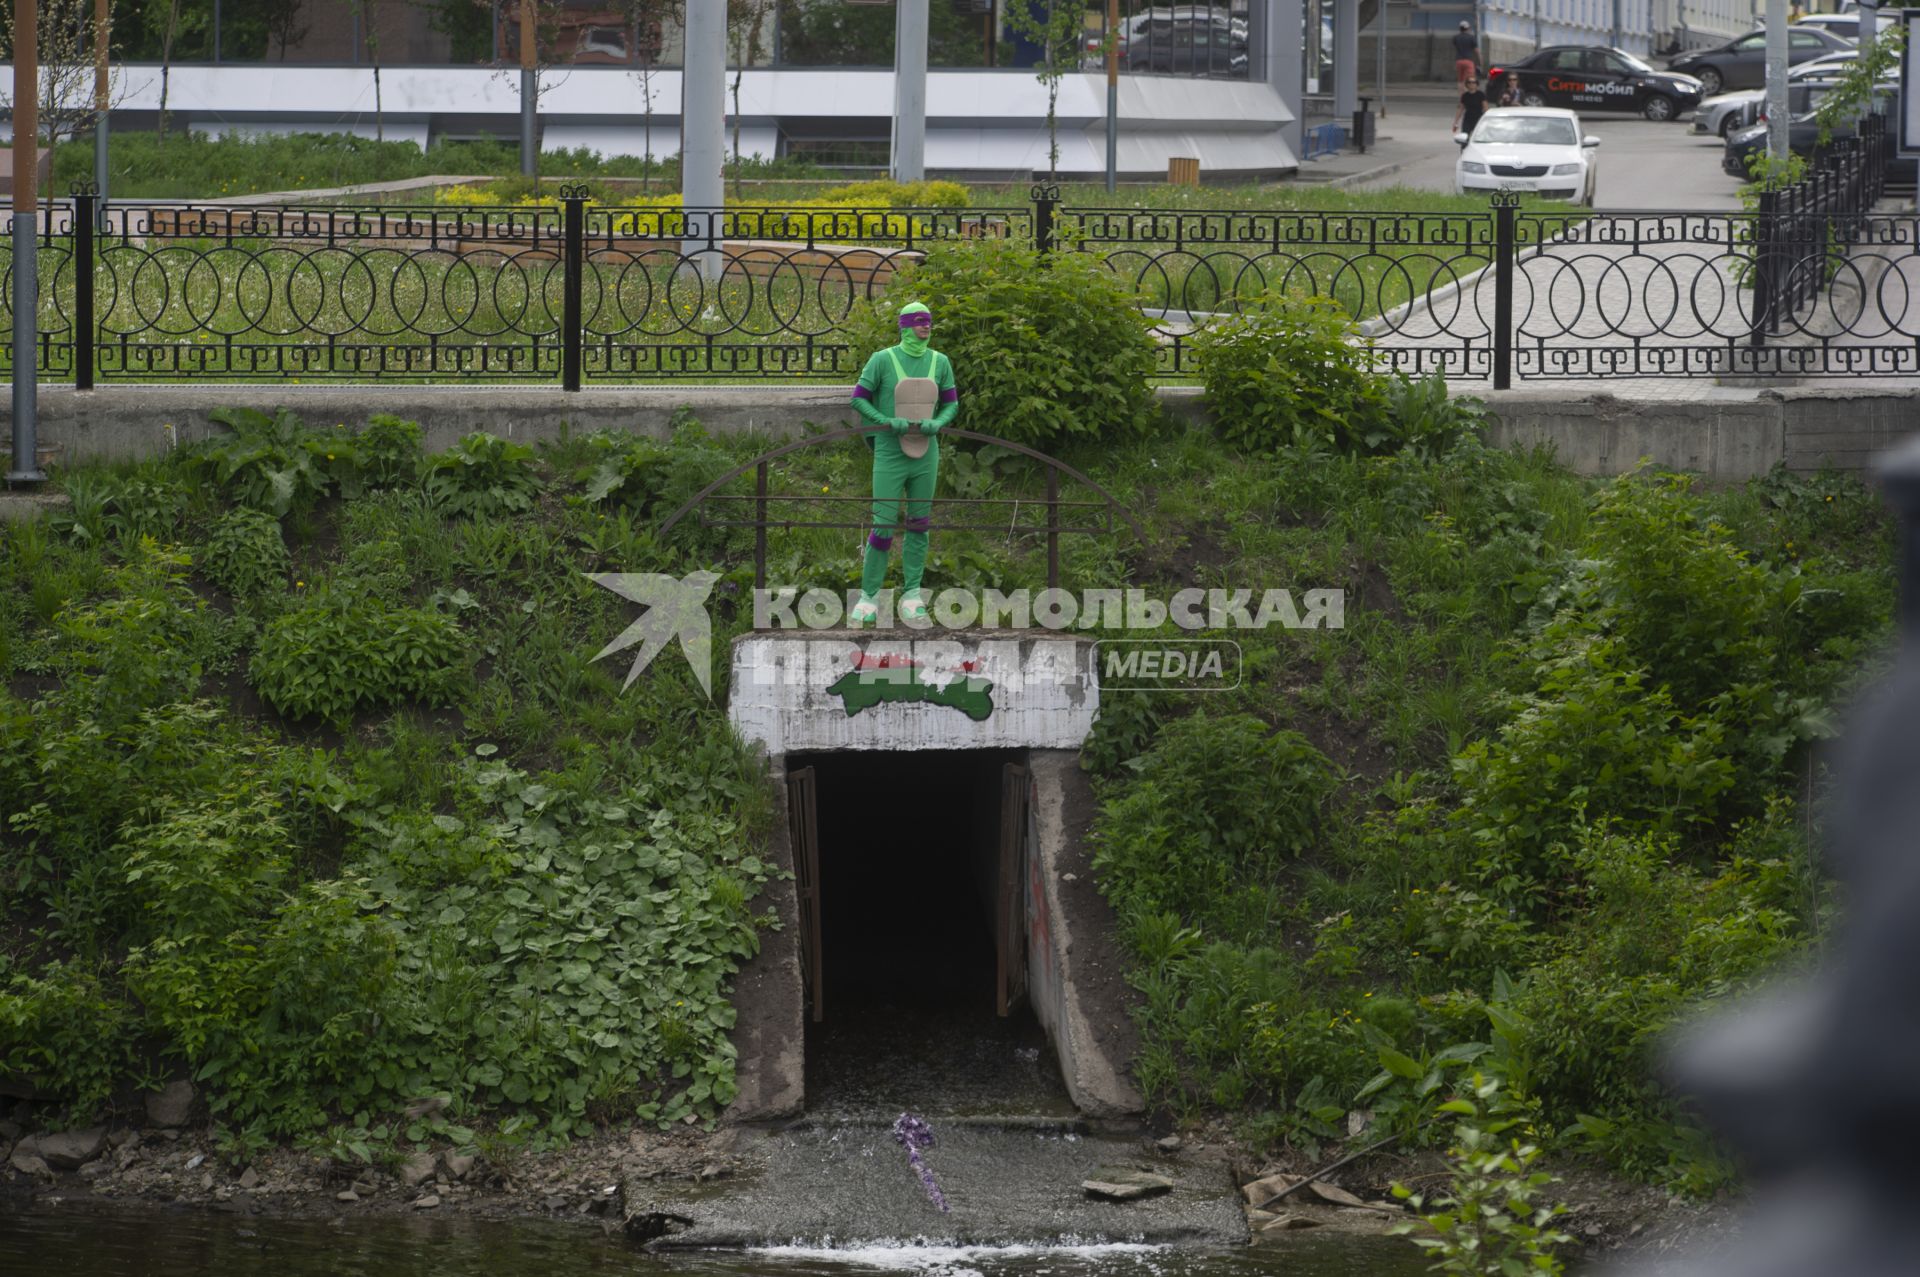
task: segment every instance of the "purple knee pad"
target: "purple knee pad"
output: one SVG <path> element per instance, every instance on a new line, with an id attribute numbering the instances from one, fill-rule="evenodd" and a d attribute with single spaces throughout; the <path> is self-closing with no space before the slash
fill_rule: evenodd
<path id="1" fill-rule="evenodd" d="M 911 517 L 905 520 L 906 531 L 914 533 L 927 533 L 931 527 L 930 517 L 911 518 Z"/>
<path id="2" fill-rule="evenodd" d="M 889 536 L 884 536 L 877 532 L 869 534 L 867 542 L 870 547 L 883 553 L 890 551 L 893 538 Z"/>

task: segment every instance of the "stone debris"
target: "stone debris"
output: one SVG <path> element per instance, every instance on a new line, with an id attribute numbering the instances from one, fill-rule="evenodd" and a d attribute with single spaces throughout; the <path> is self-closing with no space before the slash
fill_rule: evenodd
<path id="1" fill-rule="evenodd" d="M 238 1183 L 241 1188 L 250 1191 L 259 1185 L 261 1178 L 257 1170 L 250 1166 L 239 1177 Z"/>
<path id="2" fill-rule="evenodd" d="M 436 1194 L 429 1194 L 416 1199 L 412 1204 L 413 1208 L 419 1210 L 433 1209 L 439 1207 L 442 1199 Z"/>
<path id="3" fill-rule="evenodd" d="M 1303 1181 L 1303 1176 L 1281 1172 L 1269 1175 L 1246 1184 L 1242 1190 L 1248 1206 L 1254 1209 L 1263 1209 L 1283 1193 L 1296 1187 Z"/>
<path id="4" fill-rule="evenodd" d="M 1183 1142 L 1181 1137 L 1177 1134 L 1171 1134 L 1156 1141 L 1156 1148 L 1163 1153 L 1174 1153 L 1181 1149 Z"/>
<path id="5" fill-rule="evenodd" d="M 473 1155 L 457 1154 L 449 1154 L 443 1160 L 446 1173 L 455 1180 L 465 1180 L 473 1170 L 477 1159 Z"/>
<path id="6" fill-rule="evenodd" d="M 633 1177 L 621 1178 L 618 1188 L 619 1215 L 624 1232 L 633 1240 L 645 1242 L 682 1232 L 696 1223 L 692 1218 L 660 1207 L 650 1198 L 644 1181 Z"/>
<path id="7" fill-rule="evenodd" d="M 1169 1192 L 1174 1188 L 1174 1181 L 1169 1177 L 1146 1171 L 1120 1168 L 1103 1170 L 1094 1178 L 1083 1181 L 1082 1188 L 1088 1195 L 1097 1199 L 1125 1202 L 1145 1199 Z"/>
<path id="8" fill-rule="evenodd" d="M 147 1094 L 144 1099 L 149 1125 L 161 1128 L 180 1128 L 189 1124 L 197 1096 L 191 1082 L 182 1079 L 170 1082 L 159 1091 Z"/>
<path id="9" fill-rule="evenodd" d="M 63 1132 L 39 1137 L 38 1153 L 53 1169 L 73 1172 L 99 1156 L 106 1146 L 106 1131 L 104 1127 L 93 1127 L 84 1130 Z"/>
<path id="10" fill-rule="evenodd" d="M 354 1203 L 360 1200 L 358 1193 L 351 1189 L 347 1189 L 335 1194 L 335 1200 L 345 1203 Z"/>
<path id="11" fill-rule="evenodd" d="M 398 1177 L 403 1185 L 409 1188 L 416 1188 L 435 1176 L 437 1169 L 436 1157 L 430 1152 L 415 1152 L 404 1160 L 398 1171 Z"/>

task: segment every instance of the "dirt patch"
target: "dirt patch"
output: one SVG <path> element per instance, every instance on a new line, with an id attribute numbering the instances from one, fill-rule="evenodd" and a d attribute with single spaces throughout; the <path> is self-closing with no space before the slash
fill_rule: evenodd
<path id="1" fill-rule="evenodd" d="M 1356 570 L 1354 595 L 1363 611 L 1381 614 L 1401 624 L 1407 623 L 1410 618 L 1393 588 L 1386 572 L 1380 564 L 1370 560 L 1362 563 Z"/>

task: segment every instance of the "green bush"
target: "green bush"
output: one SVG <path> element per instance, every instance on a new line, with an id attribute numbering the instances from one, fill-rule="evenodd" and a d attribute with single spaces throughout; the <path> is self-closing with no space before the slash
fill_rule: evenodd
<path id="1" fill-rule="evenodd" d="M 210 529 L 199 562 L 207 578 L 236 599 L 252 598 L 271 587 L 285 587 L 291 563 L 278 519 L 262 511 L 240 507 L 217 518 Z"/>
<path id="2" fill-rule="evenodd" d="M 1122 913 L 1172 913 L 1204 927 L 1232 916 L 1225 906 L 1239 888 L 1308 848 L 1315 841 L 1337 778 L 1331 764 L 1298 733 L 1274 730 L 1245 714 L 1216 717 L 1192 715 L 1165 725 L 1151 750 L 1137 761 L 1137 779 L 1103 805 L 1096 835 L 1095 869 L 1109 898 Z"/>
<path id="3" fill-rule="evenodd" d="M 1131 285 L 1094 254 L 1063 251 L 1044 256 L 1014 239 L 987 237 L 931 245 L 923 262 L 900 270 L 879 302 L 859 306 L 850 321 L 850 344 L 858 361 L 898 341 L 897 309 L 911 299 L 924 302 L 934 314 L 933 346 L 950 358 L 961 396 L 958 425 L 1042 449 L 1082 439 L 1112 441 L 1141 432 L 1158 418 L 1148 379 L 1156 369 L 1155 346 Z"/>
<path id="4" fill-rule="evenodd" d="M 540 483 L 534 469 L 534 450 L 495 435 L 478 431 L 463 438 L 444 453 L 432 457 L 425 465 L 425 488 L 430 497 L 445 514 L 483 519 L 531 510 Z"/>
<path id="5" fill-rule="evenodd" d="M 270 415 L 255 409 L 222 407 L 209 412 L 209 421 L 228 427 L 228 431 L 182 449 L 188 474 L 206 480 L 229 498 L 278 517 L 311 507 L 319 498 L 337 490 L 353 496 L 358 490 L 358 467 L 352 437 L 311 431 L 288 409 L 280 408 Z"/>
<path id="6" fill-rule="evenodd" d="M 292 719 L 318 717 L 336 723 L 346 722 L 356 710 L 416 702 L 438 706 L 453 699 L 463 667 L 464 640 L 454 620 L 434 612 L 391 605 L 351 590 L 322 588 L 308 601 L 281 614 L 264 629 L 250 666 L 250 679 L 263 698 L 279 712 Z"/>
<path id="7" fill-rule="evenodd" d="M 971 194 L 967 187 L 957 182 L 933 180 L 903 183 L 887 179 L 874 179 L 834 187 L 820 192 L 816 198 L 823 204 L 851 204 L 880 207 L 919 208 L 962 207 L 970 201 Z"/>
<path id="8" fill-rule="evenodd" d="M 85 1120 L 107 1103 L 134 1062 L 134 1012 L 94 970 L 57 960 L 47 964 L 36 976 L 23 971 L 8 971 L 5 957 L 0 960 L 0 1074 L 61 1100 L 78 1119 Z"/>
<path id="9" fill-rule="evenodd" d="M 1329 446 L 1348 452 L 1382 452 L 1392 436 L 1387 424 L 1382 382 L 1371 370 L 1367 350 L 1357 342 L 1357 328 L 1344 309 L 1330 299 L 1269 291 L 1234 315 L 1198 331 L 1190 344 L 1218 435 L 1231 446 L 1244 451 L 1267 451 L 1290 445 Z"/>

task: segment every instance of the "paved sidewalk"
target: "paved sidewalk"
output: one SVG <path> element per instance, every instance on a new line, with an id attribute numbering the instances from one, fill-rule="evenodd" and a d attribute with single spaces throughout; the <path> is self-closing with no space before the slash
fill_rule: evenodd
<path id="1" fill-rule="evenodd" d="M 1293 181 L 1342 187 L 1389 178 L 1409 163 L 1432 159 L 1436 153 L 1436 141 L 1452 118 L 1459 96 L 1450 86 L 1427 84 L 1402 86 L 1389 83 L 1386 102 L 1387 113 L 1376 120 L 1376 144 L 1363 155 L 1350 145 L 1337 154 L 1303 161 Z M 1382 102 L 1375 96 L 1372 106 L 1378 116 Z M 1342 117 L 1335 121 L 1348 128 L 1350 120 Z"/>

